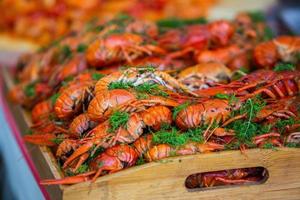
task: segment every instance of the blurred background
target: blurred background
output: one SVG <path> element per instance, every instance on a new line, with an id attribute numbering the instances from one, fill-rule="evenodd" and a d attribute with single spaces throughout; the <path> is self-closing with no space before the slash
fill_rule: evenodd
<path id="1" fill-rule="evenodd" d="M 261 11 L 267 16 L 267 20 L 273 31 L 276 34 L 292 33 L 296 35 L 300 35 L 300 10 L 299 12 L 300 1 L 285 0 L 280 1 L 272 0 L 167 0 L 2 0 L 0 3 L 1 12 L 0 25 L 0 61 L 1 67 L 5 67 L 14 66 L 17 61 L 18 57 L 24 53 L 30 53 L 60 38 L 69 32 L 79 30 L 94 20 L 106 21 L 112 18 L 118 13 L 124 13 L 142 19 L 155 21 L 167 18 L 181 18 L 185 19 L 204 18 L 211 20 L 223 18 L 230 19 L 239 12 L 244 11 Z M 36 182 L 28 164 L 23 157 L 22 152 L 15 137 L 11 123 L 7 123 L 9 117 L 6 112 L 3 92 L 1 86 L 0 122 L 1 126 L 0 143 L 0 151 L 1 195 L 2 199 L 41 199 L 45 198 L 37 183 Z"/>

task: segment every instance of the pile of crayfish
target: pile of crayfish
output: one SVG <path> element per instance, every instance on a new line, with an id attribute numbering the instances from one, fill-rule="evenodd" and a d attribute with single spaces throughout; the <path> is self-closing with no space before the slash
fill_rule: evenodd
<path id="1" fill-rule="evenodd" d="M 253 17 L 254 13 L 241 13 L 233 21 L 221 20 L 207 23 L 194 21 L 182 22 L 176 27 L 163 26 L 148 22 L 136 20 L 127 16 L 119 17 L 81 32 L 71 33 L 33 55 L 22 58 L 16 71 L 18 82 L 9 95 L 11 100 L 31 110 L 32 124 L 29 133 L 23 137 L 29 143 L 47 146 L 51 148 L 65 177 L 59 180 L 44 180 L 41 184 L 71 184 L 87 181 L 94 181 L 100 176 L 119 171 L 129 167 L 170 157 L 234 149 L 240 149 L 245 155 L 248 148 L 260 148 L 299 147 L 300 143 L 300 100 L 299 96 L 300 84 L 299 58 L 300 48 L 300 38 L 295 36 L 283 36 L 272 38 L 266 34 L 268 28 L 263 21 Z M 214 179 L 225 184 L 252 180 L 237 176 L 228 176 L 225 172 L 222 178 L 210 177 L 210 180 Z"/>

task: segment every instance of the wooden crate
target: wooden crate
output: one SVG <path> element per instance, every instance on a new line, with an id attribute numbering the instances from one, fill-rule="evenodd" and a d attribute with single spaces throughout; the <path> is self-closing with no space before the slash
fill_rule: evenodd
<path id="1" fill-rule="evenodd" d="M 197 199 L 228 200 L 237 199 L 250 200 L 255 199 L 259 200 L 272 199 L 291 199 L 300 200 L 300 149 L 288 148 L 279 148 L 275 150 L 267 149 L 255 149 L 247 150 L 245 155 L 241 154 L 240 151 L 224 151 L 220 152 L 170 158 L 164 160 L 130 168 L 119 172 L 98 178 L 95 183 L 86 182 L 69 186 L 48 186 L 46 187 L 51 199 L 70 199 L 74 200 L 93 199 Z M 212 189 L 191 191 L 185 188 L 184 184 L 187 177 L 195 173 L 247 167 L 265 167 L 269 173 L 269 177 L 267 181 L 261 184 L 233 186 L 228 186 Z M 48 148 L 35 146 L 28 144 L 27 146 L 38 171 L 42 179 L 47 178 L 61 178 L 61 174 L 57 165 L 54 157 Z M 10 105 L 12 111 L 20 126 L 20 130 L 25 130 L 30 123 L 28 116 L 19 106 L 14 106 Z M 2 73 L 5 77 L 7 89 L 13 85 L 9 76 L 5 69 Z"/>

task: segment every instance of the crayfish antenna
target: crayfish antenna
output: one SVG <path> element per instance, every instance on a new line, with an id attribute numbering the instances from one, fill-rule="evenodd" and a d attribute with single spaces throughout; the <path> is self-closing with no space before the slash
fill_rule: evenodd
<path id="1" fill-rule="evenodd" d="M 48 133 L 46 134 L 42 134 L 26 135 L 22 138 L 27 142 L 34 144 L 48 146 L 55 146 L 56 144 L 57 143 L 53 142 L 56 137 L 56 136 L 57 135 Z"/>
<path id="2" fill-rule="evenodd" d="M 95 173 L 97 171 L 92 171 L 90 172 L 89 172 L 75 176 L 70 177 L 66 177 L 62 179 L 50 179 L 44 180 L 39 183 L 42 185 L 51 185 L 68 184 L 72 184 L 79 183 L 91 180 L 89 176 Z"/>

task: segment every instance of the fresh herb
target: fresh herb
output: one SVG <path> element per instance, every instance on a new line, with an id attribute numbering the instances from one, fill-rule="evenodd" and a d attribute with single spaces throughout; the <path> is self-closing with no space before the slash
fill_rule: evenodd
<path id="1" fill-rule="evenodd" d="M 148 83 L 146 82 L 142 84 L 135 87 L 135 89 L 137 92 L 144 93 L 148 93 L 148 94 L 160 96 L 167 97 L 168 95 L 167 93 L 160 89 L 158 84 L 152 83 Z"/>
<path id="2" fill-rule="evenodd" d="M 293 71 L 295 70 L 295 66 L 293 64 L 289 63 L 280 63 L 278 64 L 274 67 L 274 71 L 278 72 L 281 71 Z"/>
<path id="3" fill-rule="evenodd" d="M 258 130 L 258 124 L 251 122 L 252 121 L 237 120 L 232 123 L 232 127 L 229 127 L 234 130 L 235 134 L 235 136 L 238 140 L 239 142 L 244 143 L 252 143 L 252 139 L 256 134 Z"/>
<path id="4" fill-rule="evenodd" d="M 77 52 L 81 53 L 85 52 L 88 46 L 85 44 L 81 43 L 77 46 L 77 50 L 76 48 Z"/>
<path id="5" fill-rule="evenodd" d="M 225 94 L 217 93 L 219 94 L 217 94 L 213 97 L 220 99 L 229 99 L 229 95 Z"/>
<path id="6" fill-rule="evenodd" d="M 32 129 L 28 129 L 25 134 L 28 135 L 32 135 L 33 133 Z"/>
<path id="7" fill-rule="evenodd" d="M 109 121 L 111 127 L 109 131 L 112 132 L 116 131 L 119 127 L 124 126 L 126 125 L 129 119 L 129 114 L 126 112 L 116 111 L 110 116 Z"/>
<path id="8" fill-rule="evenodd" d="M 269 27 L 265 27 L 263 35 L 263 41 L 268 41 L 273 39 L 274 38 L 274 34 L 271 28 Z"/>
<path id="9" fill-rule="evenodd" d="M 76 172 L 75 174 L 72 170 L 71 172 L 71 169 L 67 169 L 65 172 L 65 175 L 68 176 L 76 176 Z"/>
<path id="10" fill-rule="evenodd" d="M 261 11 L 251 11 L 253 12 L 248 12 L 249 15 L 252 21 L 256 23 L 261 22 L 265 22 L 266 18 L 263 12 Z"/>
<path id="11" fill-rule="evenodd" d="M 64 45 L 60 47 L 59 50 L 58 57 L 58 61 L 59 63 L 63 63 L 65 59 L 67 59 L 71 57 L 72 56 L 72 52 L 70 47 L 68 45 Z"/>
<path id="12" fill-rule="evenodd" d="M 266 143 L 263 145 L 263 149 L 269 149 L 276 150 L 276 146 L 275 146 L 271 143 Z"/>
<path id="13" fill-rule="evenodd" d="M 91 31 L 95 31 L 96 25 L 98 21 L 97 17 L 92 17 L 90 20 L 89 19 L 85 25 L 84 30 L 88 32 Z M 103 26 L 99 26 L 102 28 L 98 31 L 101 31 L 103 28 Z M 96 32 L 98 32 L 97 30 Z"/>
<path id="14" fill-rule="evenodd" d="M 153 66 L 149 65 L 149 66 L 138 68 L 139 75 L 140 74 L 142 74 L 148 72 L 155 72 L 156 70 L 157 69 Z"/>
<path id="15" fill-rule="evenodd" d="M 266 104 L 265 100 L 263 99 L 258 95 L 253 98 L 248 99 L 245 103 L 243 103 L 239 110 L 234 112 L 239 112 L 237 113 L 241 115 L 243 114 L 247 114 L 250 122 L 253 118 L 254 119 L 258 112 L 264 108 Z"/>
<path id="16" fill-rule="evenodd" d="M 25 86 L 24 92 L 27 97 L 32 97 L 36 95 L 35 86 L 36 83 L 31 83 L 27 85 L 26 84 L 26 88 Z"/>
<path id="17" fill-rule="evenodd" d="M 56 93 L 50 97 L 50 100 L 53 106 L 56 102 L 56 101 L 60 95 L 59 93 Z"/>
<path id="18" fill-rule="evenodd" d="M 137 93 L 136 96 L 137 99 L 142 100 L 140 99 L 145 99 L 149 98 L 149 95 L 144 93 Z"/>
<path id="19" fill-rule="evenodd" d="M 153 140 L 152 138 L 153 143 L 158 144 L 168 144 L 174 146 L 179 146 L 183 145 L 187 142 L 187 138 L 185 134 L 180 133 L 177 129 L 173 127 L 172 129 L 168 131 L 166 130 L 161 130 L 155 133 L 153 133 Z"/>
<path id="20" fill-rule="evenodd" d="M 241 67 L 239 70 L 235 71 L 234 72 L 231 78 L 233 80 L 237 80 L 241 78 L 249 73 L 249 69 L 245 68 L 246 67 Z"/>
<path id="21" fill-rule="evenodd" d="M 64 135 L 58 135 L 56 138 L 52 139 L 52 142 L 58 145 L 62 142 L 63 142 L 64 138 Z"/>
<path id="22" fill-rule="evenodd" d="M 284 133 L 284 132 L 286 129 L 286 127 L 292 125 L 296 123 L 296 120 L 295 119 L 291 117 L 291 118 L 283 120 L 278 120 L 275 125 L 275 129 L 276 127 L 279 133 Z"/>
<path id="23" fill-rule="evenodd" d="M 125 82 L 119 81 L 117 82 L 111 82 L 108 87 L 110 89 L 108 90 L 119 89 L 129 89 L 133 87 L 133 84 L 130 82 Z"/>
<path id="24" fill-rule="evenodd" d="M 190 19 L 184 19 L 172 18 L 159 20 L 157 23 L 158 27 L 163 28 L 178 28 L 189 25 L 200 24 L 206 24 L 207 22 L 207 20 L 205 18 L 201 17 L 200 18 Z"/>
<path id="25" fill-rule="evenodd" d="M 164 130 L 168 130 L 171 129 L 171 125 L 169 123 L 163 122 L 161 125 L 160 129 Z"/>
<path id="26" fill-rule="evenodd" d="M 174 107 L 173 111 L 173 115 L 172 116 L 174 120 L 180 112 L 185 109 L 190 105 L 190 102 L 186 102 L 176 107 Z"/>
<path id="27" fill-rule="evenodd" d="M 286 142 L 285 147 L 294 148 L 300 148 L 300 143 L 287 143 Z"/>
<path id="28" fill-rule="evenodd" d="M 139 157 L 136 163 L 136 165 L 142 165 L 146 163 L 146 162 L 143 157 Z"/>
<path id="29" fill-rule="evenodd" d="M 86 172 L 90 169 L 89 168 L 88 164 L 84 163 L 86 164 L 82 164 L 76 171 L 76 173 L 81 174 Z"/>
<path id="30" fill-rule="evenodd" d="M 205 142 L 204 141 L 203 133 L 205 129 L 198 127 L 194 129 L 190 129 L 186 132 L 185 133 L 185 134 L 189 141 L 203 143 L 201 142 Z"/>
<path id="31" fill-rule="evenodd" d="M 96 72 L 92 74 L 92 79 L 97 81 L 98 80 L 99 80 L 105 76 L 106 75 L 104 75 L 100 73 L 96 73 Z"/>
<path id="32" fill-rule="evenodd" d="M 74 76 L 71 76 L 71 75 L 67 77 L 62 81 L 61 85 L 63 86 L 66 86 L 68 83 L 74 79 Z"/>

